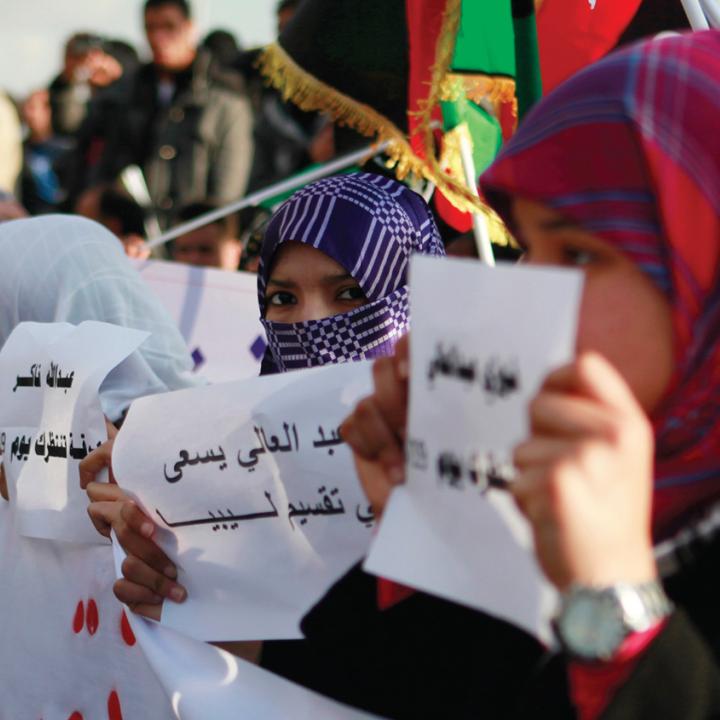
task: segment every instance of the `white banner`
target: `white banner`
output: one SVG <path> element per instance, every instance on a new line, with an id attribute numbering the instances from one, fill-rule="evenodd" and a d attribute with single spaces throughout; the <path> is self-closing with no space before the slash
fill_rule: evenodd
<path id="1" fill-rule="evenodd" d="M 368 571 L 501 617 L 547 640 L 550 636 L 548 621 L 556 599 L 534 559 L 530 529 L 504 488 L 512 481 L 512 448 L 527 436 L 527 406 L 549 371 L 572 359 L 582 276 L 576 271 L 513 267 L 488 268 L 474 261 L 413 258 L 411 269 L 411 297 L 413 324 L 411 336 L 411 378 L 407 448 L 407 484 L 393 491 L 365 566 Z"/>
<path id="2" fill-rule="evenodd" d="M 359 398 L 371 392 L 370 363 L 360 361 L 187 390 L 141 399 L 133 403 L 113 449 L 113 468 L 118 484 L 131 494 L 160 527 L 155 539 L 179 568 L 179 580 L 189 592 L 183 604 L 165 602 L 161 622 L 195 638 L 207 640 L 262 640 L 300 637 L 298 622 L 335 580 L 364 555 L 370 540 L 374 519 L 355 474 L 351 454 L 336 430 Z"/>
<path id="3" fill-rule="evenodd" d="M 141 276 L 175 321 L 183 336 L 194 359 L 196 370 L 211 382 L 221 382 L 257 376 L 266 344 L 264 331 L 259 321 L 259 311 L 257 299 L 257 278 L 255 274 L 196 267 L 181 263 L 149 260 L 145 261 L 133 261 Z"/>

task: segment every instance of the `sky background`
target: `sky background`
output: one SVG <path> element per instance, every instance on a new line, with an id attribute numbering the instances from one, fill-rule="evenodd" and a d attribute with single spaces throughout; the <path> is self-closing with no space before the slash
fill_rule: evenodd
<path id="1" fill-rule="evenodd" d="M 35 88 L 45 86 L 60 71 L 65 40 L 75 32 L 86 31 L 129 41 L 137 48 L 143 58 L 149 56 L 142 29 L 142 12 L 143 0 L 0 0 L 0 88 L 21 99 Z M 201 38 L 209 30 L 219 28 L 230 30 L 240 39 L 245 48 L 270 42 L 275 34 L 275 7 L 278 0 L 191 0 L 195 19 Z"/>

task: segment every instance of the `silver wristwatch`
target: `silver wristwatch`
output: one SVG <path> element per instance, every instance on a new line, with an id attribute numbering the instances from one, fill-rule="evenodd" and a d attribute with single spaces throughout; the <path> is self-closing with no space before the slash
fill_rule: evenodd
<path id="1" fill-rule="evenodd" d="M 597 588 L 573 585 L 564 593 L 560 611 L 554 623 L 554 629 L 563 648 L 570 656 L 583 661 L 606 661 L 613 658 L 626 638 L 634 632 L 641 632 L 649 629 L 657 622 L 671 613 L 673 607 L 658 580 L 641 584 L 619 584 L 608 587 Z"/>

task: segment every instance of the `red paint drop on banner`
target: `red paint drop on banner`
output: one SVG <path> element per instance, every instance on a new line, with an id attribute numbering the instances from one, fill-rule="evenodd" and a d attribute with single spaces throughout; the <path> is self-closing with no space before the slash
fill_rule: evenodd
<path id="1" fill-rule="evenodd" d="M 136 643 L 136 639 L 133 632 L 127 617 L 124 610 L 121 615 L 121 634 L 123 639 L 128 646 L 132 646 Z"/>
<path id="2" fill-rule="evenodd" d="M 97 606 L 94 600 L 90 599 L 88 602 L 86 624 L 87 629 L 90 635 L 94 635 L 98 629 L 99 623 L 99 615 Z"/>
<path id="3" fill-rule="evenodd" d="M 81 713 L 77 711 L 76 711 L 72 713 L 72 715 L 67 719 L 70 720 L 83 720 L 83 717 Z"/>
<path id="4" fill-rule="evenodd" d="M 84 625 L 84 606 L 82 600 L 80 600 L 77 605 L 72 624 L 72 628 L 75 634 L 80 633 Z"/>
<path id="5" fill-rule="evenodd" d="M 108 697 L 108 720 L 123 720 L 120 702 L 117 692 L 113 690 Z"/>

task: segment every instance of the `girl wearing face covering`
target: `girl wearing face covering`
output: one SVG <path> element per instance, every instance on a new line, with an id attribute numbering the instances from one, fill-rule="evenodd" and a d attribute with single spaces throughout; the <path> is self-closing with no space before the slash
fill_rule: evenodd
<path id="1" fill-rule="evenodd" d="M 720 32 L 711 31 L 645 42 L 613 55 L 573 77 L 537 106 L 480 182 L 488 200 L 513 228 L 529 263 L 581 268 L 585 275 L 575 362 L 550 374 L 530 408 L 531 436 L 514 451 L 519 475 L 512 492 L 533 529 L 537 556 L 546 574 L 564 595 L 556 626 L 574 705 L 580 718 L 707 718 L 720 716 L 720 619 L 716 575 L 720 550 L 716 509 L 720 494 L 720 139 L 715 126 L 720 107 Z M 380 498 L 390 483 L 378 453 L 388 453 L 383 433 L 399 432 L 383 402 L 383 382 L 394 373 L 391 362 L 376 368 L 375 407 L 386 408 L 377 424 L 353 415 L 342 433 L 367 466 L 362 480 L 368 493 Z M 543 707 L 536 699 L 527 702 L 529 716 L 556 717 L 555 706 Z"/>
<path id="2" fill-rule="evenodd" d="M 270 221 L 264 238 L 258 275 L 258 302 L 269 345 L 262 367 L 262 374 L 388 355 L 398 338 L 407 331 L 409 320 L 407 277 L 410 256 L 415 253 L 440 256 L 445 254 L 437 228 L 428 207 L 420 196 L 394 180 L 366 173 L 332 177 L 316 182 L 297 192 L 279 208 Z"/>

